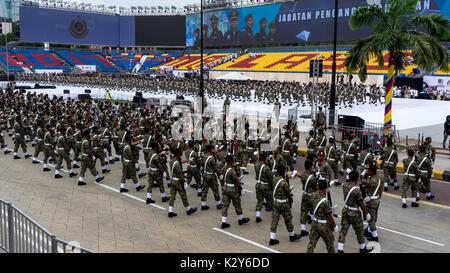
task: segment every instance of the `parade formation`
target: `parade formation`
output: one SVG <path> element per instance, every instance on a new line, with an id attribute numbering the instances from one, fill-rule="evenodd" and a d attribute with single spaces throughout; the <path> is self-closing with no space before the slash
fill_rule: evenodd
<path id="1" fill-rule="evenodd" d="M 360 253 L 366 253 L 373 250 L 366 245 L 366 241 L 378 242 L 377 221 L 383 192 L 391 191 L 389 186 L 398 191 L 395 167 L 399 159 L 393 137 L 377 143 L 381 151 L 380 155 L 373 155 L 369 145 L 363 145 L 353 132 L 346 132 L 346 137 L 341 141 L 326 135 L 324 116 L 321 108 L 307 137 L 301 138 L 294 121 L 281 127 L 277 144 L 271 152 L 261 148 L 266 141 L 261 139 L 250 139 L 248 123 L 245 127 L 245 140 L 240 139 L 234 134 L 232 139 L 219 139 L 207 140 L 203 134 L 198 140 L 191 131 L 188 139 L 175 140 L 171 133 L 172 126 L 182 116 L 172 115 L 172 107 L 152 107 L 145 109 L 129 104 L 116 104 L 98 101 L 83 101 L 8 89 L 0 91 L 0 143 L 4 156 L 22 164 L 42 164 L 42 172 L 49 172 L 48 162 L 56 162 L 55 179 L 62 179 L 61 171 L 64 162 L 70 177 L 80 188 L 90 182 L 101 183 L 107 177 L 112 165 L 121 165 L 120 193 L 128 192 L 126 180 L 132 180 L 135 191 L 147 190 L 146 204 L 169 202 L 168 218 L 178 217 L 175 206 L 176 196 L 180 196 L 187 216 L 212 209 L 206 204 L 214 202 L 221 229 L 231 227 L 228 218 L 232 203 L 239 225 L 253 224 L 248 216 L 244 215 L 241 204 L 251 198 L 243 193 L 243 177 L 249 175 L 248 168 L 254 167 L 256 187 L 255 225 L 263 221 L 262 210 L 273 213 L 267 243 L 272 246 L 281 243 L 277 238 L 277 228 L 282 215 L 291 242 L 308 236 L 309 242 L 306 252 L 314 252 L 318 240 L 322 238 L 329 253 L 336 252 L 334 236 L 338 236 L 337 252 L 344 252 L 345 238 L 351 225 L 356 232 Z M 416 155 L 413 150 L 408 150 L 408 158 L 404 159 L 405 175 L 402 186 L 402 207 L 406 208 L 407 191 L 411 188 L 412 207 L 419 207 L 418 191 L 426 192 L 427 200 L 434 198 L 430 184 L 435 157 L 431 139 L 427 140 Z M 260 99 L 267 103 L 278 102 L 277 98 L 263 97 L 271 92 L 258 92 L 271 86 L 277 90 L 285 90 L 275 86 L 275 82 L 255 83 L 250 82 L 226 84 L 219 81 L 209 81 L 206 88 L 211 96 L 226 96 L 237 100 Z M 140 77 L 107 77 L 110 84 L 124 88 L 134 85 L 160 92 L 164 88 L 181 92 L 196 92 L 195 82 L 174 79 L 144 80 Z M 75 75 L 49 76 L 51 82 L 98 86 L 104 76 L 80 77 Z M 337 212 L 329 188 L 341 186 L 345 202 L 342 212 Z M 299 146 L 307 147 L 307 159 L 297 171 L 297 150 Z M 287 88 L 285 94 L 297 94 L 288 88 L 304 90 L 309 86 L 296 83 L 278 83 Z M 300 233 L 294 233 L 293 213 L 300 213 Z M 293 183 L 301 183 L 303 196 L 292 196 Z M 188 200 L 186 193 L 189 187 L 196 190 L 198 200 Z M 22 80 L 45 81 L 38 75 L 21 76 Z M 15 144 L 11 151 L 4 142 L 7 137 Z M 247 97 L 250 88 L 255 89 L 256 98 Z M 294 208 L 294 198 L 301 200 L 301 207 Z M 354 85 L 355 94 L 366 89 Z M 152 189 L 156 187 L 160 191 L 157 199 Z M 209 200 L 208 191 L 212 191 L 214 201 Z M 101 167 L 101 175 L 95 164 L 98 160 Z M 201 203 L 200 212 L 192 204 Z M 338 179 L 340 174 L 345 176 L 344 183 Z M 377 165 L 376 159 L 381 159 L 381 166 Z M 204 125 L 207 121 L 205 116 L 201 121 Z M 229 105 L 230 101 L 226 99 L 224 106 Z M 369 224 L 364 230 L 363 221 Z M 337 213 L 341 214 L 341 219 L 336 218 Z M 243 89 L 234 89 L 233 84 Z M 86 174 L 88 168 L 92 177 Z M 272 130 L 269 124 L 265 129 Z M 23 160 L 31 157 L 33 161 Z M 318 87 L 325 89 L 325 84 Z M 283 91 L 278 94 L 283 98 Z"/>

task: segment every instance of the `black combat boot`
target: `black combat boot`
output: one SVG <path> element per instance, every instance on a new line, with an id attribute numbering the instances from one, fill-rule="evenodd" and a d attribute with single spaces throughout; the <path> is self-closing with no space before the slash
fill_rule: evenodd
<path id="1" fill-rule="evenodd" d="M 243 218 L 240 220 L 238 220 L 238 224 L 241 225 L 242 225 L 249 222 L 251 220 L 248 218 Z"/>
<path id="2" fill-rule="evenodd" d="M 292 236 L 290 236 L 290 241 L 292 242 L 298 240 L 302 237 L 301 234 L 295 234 Z"/>
<path id="3" fill-rule="evenodd" d="M 230 224 L 226 223 L 222 223 L 221 226 L 222 230 L 223 229 L 230 227 Z"/>
<path id="4" fill-rule="evenodd" d="M 196 212 L 197 210 L 197 208 L 196 207 L 192 207 L 194 208 L 190 208 L 187 212 L 187 215 L 190 215 Z"/>

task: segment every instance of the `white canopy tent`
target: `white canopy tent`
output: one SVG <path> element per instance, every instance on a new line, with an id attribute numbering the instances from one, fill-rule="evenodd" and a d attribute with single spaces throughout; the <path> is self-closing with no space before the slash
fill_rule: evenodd
<path id="1" fill-rule="evenodd" d="M 250 80 L 253 79 L 241 73 L 237 72 L 230 72 L 215 79 L 224 80 Z"/>

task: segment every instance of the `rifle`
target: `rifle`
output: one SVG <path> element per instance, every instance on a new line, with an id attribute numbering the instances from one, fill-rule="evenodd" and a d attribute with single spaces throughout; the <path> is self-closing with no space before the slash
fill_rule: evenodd
<path id="1" fill-rule="evenodd" d="M 365 185 L 363 184 L 362 183 L 360 187 L 362 195 L 364 202 L 365 202 L 367 196 L 366 189 Z M 367 221 L 366 216 L 364 213 L 363 216 L 364 221 Z"/>
<path id="2" fill-rule="evenodd" d="M 331 196 L 331 194 L 329 190 L 327 190 L 327 197 L 331 205 L 332 211 L 334 217 L 338 217 L 337 211 L 338 207 L 338 206 L 336 203 L 333 207 Z"/>

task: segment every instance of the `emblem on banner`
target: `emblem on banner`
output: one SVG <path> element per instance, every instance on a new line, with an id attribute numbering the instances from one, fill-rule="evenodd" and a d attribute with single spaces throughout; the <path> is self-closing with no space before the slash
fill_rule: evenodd
<path id="1" fill-rule="evenodd" d="M 89 31 L 89 30 L 85 21 L 83 20 L 78 16 L 77 17 L 77 18 L 73 20 L 72 21 L 69 30 L 72 36 L 78 39 L 82 39 L 86 37 L 88 35 Z"/>

